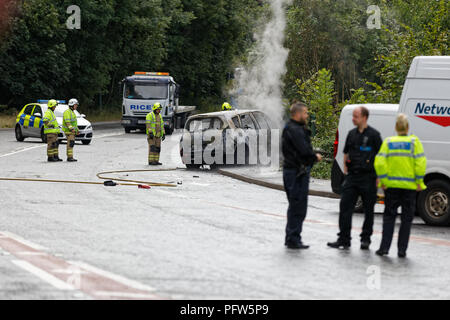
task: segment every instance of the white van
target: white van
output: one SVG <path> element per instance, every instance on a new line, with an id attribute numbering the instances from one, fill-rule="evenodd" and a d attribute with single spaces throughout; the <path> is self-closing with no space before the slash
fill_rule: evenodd
<path id="1" fill-rule="evenodd" d="M 418 193 L 417 204 L 417 212 L 428 225 L 450 225 L 450 56 L 431 56 L 429 57 L 416 57 L 412 63 L 404 87 L 399 105 L 391 104 L 364 104 L 370 111 L 368 124 L 380 132 L 383 139 L 396 134 L 394 129 L 397 113 L 404 113 L 408 115 L 410 124 L 410 133 L 418 136 L 423 144 L 427 160 L 427 168 L 425 178 L 427 190 Z M 343 177 L 343 149 L 348 132 L 354 127 L 352 123 L 352 112 L 358 105 L 346 105 L 342 111 L 336 136 L 335 147 L 335 159 L 332 170 L 332 187 L 334 192 L 340 194 Z"/>

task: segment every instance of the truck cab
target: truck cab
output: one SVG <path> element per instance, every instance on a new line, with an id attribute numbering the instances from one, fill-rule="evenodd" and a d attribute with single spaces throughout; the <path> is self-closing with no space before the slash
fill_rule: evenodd
<path id="1" fill-rule="evenodd" d="M 175 128 L 176 122 L 175 118 L 178 107 L 178 93 L 179 87 L 169 73 L 155 72 L 135 72 L 135 74 L 122 80 L 123 99 L 122 112 L 122 124 L 126 133 L 138 129 L 145 130 L 146 124 L 146 117 L 149 112 L 152 112 L 152 108 L 155 103 L 160 103 L 163 109 L 161 113 L 163 117 L 164 121 L 165 130 L 167 134 L 171 134 Z"/>

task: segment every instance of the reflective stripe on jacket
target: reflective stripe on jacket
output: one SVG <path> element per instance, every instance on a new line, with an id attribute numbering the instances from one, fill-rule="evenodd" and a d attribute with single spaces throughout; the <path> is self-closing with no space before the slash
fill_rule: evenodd
<path id="1" fill-rule="evenodd" d="M 393 136 L 385 139 L 375 159 L 374 166 L 381 184 L 388 188 L 396 188 L 416 190 L 418 185 L 425 189 L 424 179 L 427 161 L 425 156 L 423 146 L 418 137 L 414 135 L 409 136 Z"/>
<path id="2" fill-rule="evenodd" d="M 77 118 L 75 113 L 72 109 L 68 108 L 63 114 L 63 123 L 62 128 L 65 133 L 71 133 L 72 129 L 78 130 L 77 123 Z"/>
<path id="3" fill-rule="evenodd" d="M 44 134 L 54 133 L 58 134 L 60 132 L 59 125 L 56 119 L 56 117 L 53 111 L 49 108 L 48 108 L 45 113 L 43 118 L 44 126 Z M 53 125 L 53 128 L 49 128 L 49 125 Z"/>
<path id="4" fill-rule="evenodd" d="M 161 114 L 157 115 L 160 117 L 158 121 L 156 117 L 156 114 L 153 112 L 147 114 L 146 119 L 146 132 L 148 136 L 149 134 L 149 129 L 152 130 L 154 136 L 159 138 L 165 135 L 164 125 L 164 121 L 162 116 Z M 158 133 L 156 130 L 157 121 L 161 122 L 160 123 L 160 130 Z"/>

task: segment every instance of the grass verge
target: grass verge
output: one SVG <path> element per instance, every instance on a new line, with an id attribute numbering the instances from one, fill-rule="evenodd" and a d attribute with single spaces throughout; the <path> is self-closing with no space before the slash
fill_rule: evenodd
<path id="1" fill-rule="evenodd" d="M 13 128 L 15 124 L 16 118 L 16 116 L 10 115 L 4 115 L 0 114 L 0 128 Z"/>

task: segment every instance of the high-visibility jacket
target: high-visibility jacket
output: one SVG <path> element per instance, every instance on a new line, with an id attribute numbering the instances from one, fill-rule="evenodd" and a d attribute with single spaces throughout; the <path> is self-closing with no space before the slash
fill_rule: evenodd
<path id="1" fill-rule="evenodd" d="M 424 152 L 423 146 L 418 137 L 414 135 L 408 136 L 393 136 L 385 139 L 375 159 L 374 166 L 381 184 L 388 188 L 397 188 L 415 190 L 419 184 L 423 189 L 426 189 L 423 178 L 425 174 L 427 161 Z"/>
<path id="2" fill-rule="evenodd" d="M 78 132 L 77 119 L 75 112 L 72 109 L 68 108 L 63 114 L 63 124 L 62 128 L 63 130 L 66 134 L 71 133 L 74 128 L 76 132 L 77 130 Z"/>
<path id="3" fill-rule="evenodd" d="M 154 137 L 160 138 L 161 137 L 165 135 L 164 125 L 164 121 L 162 116 L 161 114 L 157 115 L 153 112 L 147 114 L 146 119 L 146 132 L 148 136 L 149 134 L 149 128 L 153 133 Z M 156 128 L 157 122 L 160 122 L 160 128 L 161 128 L 160 132 L 156 132 Z"/>
<path id="4" fill-rule="evenodd" d="M 48 108 L 44 114 L 43 120 L 44 124 L 44 134 L 56 133 L 57 134 L 60 132 L 59 125 L 56 119 L 56 117 L 53 111 L 49 108 Z M 49 125 L 53 125 L 52 129 L 51 127 L 50 129 Z"/>

